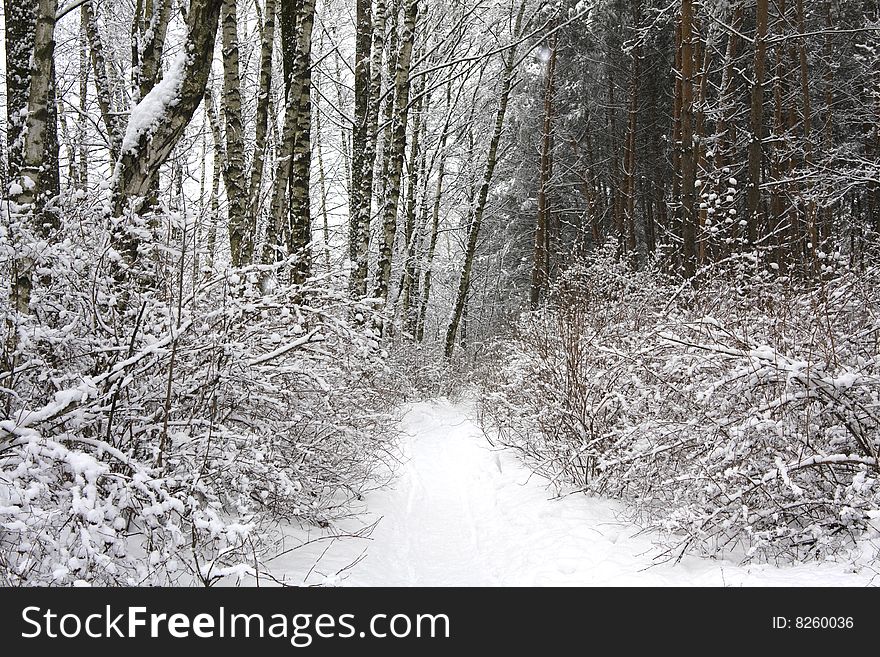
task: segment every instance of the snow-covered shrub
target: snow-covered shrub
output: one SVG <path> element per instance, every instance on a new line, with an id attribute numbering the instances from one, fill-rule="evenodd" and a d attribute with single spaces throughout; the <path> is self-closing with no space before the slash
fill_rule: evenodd
<path id="1" fill-rule="evenodd" d="M 499 343 L 497 366 L 486 380 L 482 411 L 489 435 L 520 449 L 537 469 L 558 484 L 625 498 L 642 519 L 667 530 L 678 549 L 743 551 L 750 558 L 823 556 L 852 543 L 852 539 L 876 528 L 880 505 L 880 362 L 878 312 L 880 308 L 880 267 L 862 271 L 837 265 L 825 280 L 807 286 L 763 270 L 753 258 L 736 258 L 702 273 L 698 289 L 671 283 L 651 271 L 633 272 L 606 250 L 585 267 L 569 272 L 556 289 L 554 302 L 545 310 L 523 315 L 513 338 Z"/>
<path id="2" fill-rule="evenodd" d="M 435 397 L 446 392 L 448 384 L 446 363 L 443 358 L 442 345 L 436 342 L 416 342 L 407 335 L 398 335 L 388 347 L 389 357 L 388 363 L 394 374 L 395 394 L 406 399 Z"/>
<path id="3" fill-rule="evenodd" d="M 0 381 L 4 397 L 0 434 L 0 581 L 7 585 L 212 583 L 225 576 L 256 569 L 271 550 L 278 520 L 326 526 L 359 494 L 390 437 L 388 369 L 366 307 L 353 306 L 345 293 L 314 279 L 299 287 L 282 281 L 286 263 L 234 271 L 194 270 L 191 255 L 168 249 L 157 240 L 144 240 L 137 276 L 127 271 L 102 220 L 83 210 L 81 217 L 68 216 L 63 234 L 41 253 L 29 314 L 16 313 L 6 295 L 0 301 L 4 335 Z M 182 217 L 171 215 L 152 222 L 154 233 L 181 231 Z M 4 237 L 1 267 L 7 281 L 17 248 Z"/>

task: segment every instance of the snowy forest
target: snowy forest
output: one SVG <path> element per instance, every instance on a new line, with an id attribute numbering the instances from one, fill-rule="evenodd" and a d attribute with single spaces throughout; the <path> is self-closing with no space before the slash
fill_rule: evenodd
<path id="1" fill-rule="evenodd" d="M 482 584 L 627 583 L 874 583 L 880 567 L 880 250 L 880 1 L 852 0 L 4 0 L 0 133 L 0 320 L 0 585 Z"/>

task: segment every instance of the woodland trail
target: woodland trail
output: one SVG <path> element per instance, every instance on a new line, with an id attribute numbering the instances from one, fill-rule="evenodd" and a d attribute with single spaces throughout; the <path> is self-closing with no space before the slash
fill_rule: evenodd
<path id="1" fill-rule="evenodd" d="M 308 549 L 295 551 L 295 562 L 275 563 L 272 569 L 277 578 L 301 570 L 302 559 L 321 557 L 306 582 L 354 586 L 677 586 L 686 585 L 725 586 L 865 586 L 875 575 L 867 569 L 855 574 L 842 563 L 812 563 L 794 566 L 740 565 L 735 561 L 686 557 L 676 564 L 660 559 L 655 536 L 622 519 L 622 504 L 579 494 L 556 498 L 543 479 L 530 473 L 510 450 L 494 448 L 474 423 L 469 405 L 439 399 L 409 404 L 401 424 L 401 467 L 392 483 L 365 496 L 365 505 L 369 522 L 380 521 L 367 540 L 342 538 L 310 554 Z M 344 531 L 355 532 L 355 527 L 343 527 Z"/>

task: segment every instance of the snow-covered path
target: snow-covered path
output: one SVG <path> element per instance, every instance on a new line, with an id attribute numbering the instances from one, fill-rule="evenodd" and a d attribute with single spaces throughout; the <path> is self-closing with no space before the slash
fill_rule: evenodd
<path id="1" fill-rule="evenodd" d="M 469 417 L 469 407 L 440 400 L 410 404 L 401 424 L 402 465 L 394 482 L 366 496 L 367 522 L 382 518 L 368 539 L 348 538 L 330 542 L 320 541 L 271 564 L 274 576 L 296 582 L 290 573 L 303 572 L 303 564 L 322 556 L 305 582 L 362 586 L 607 585 L 867 585 L 875 574 L 868 568 L 856 573 L 842 564 L 826 563 L 779 568 L 765 565 L 740 566 L 733 562 L 687 557 L 676 565 L 653 561 L 658 552 L 650 534 L 639 534 L 636 527 L 618 518 L 622 507 L 615 502 L 578 495 L 555 499 L 543 480 L 531 474 L 510 451 L 493 448 Z M 356 526 L 345 526 L 343 531 L 356 531 Z"/>

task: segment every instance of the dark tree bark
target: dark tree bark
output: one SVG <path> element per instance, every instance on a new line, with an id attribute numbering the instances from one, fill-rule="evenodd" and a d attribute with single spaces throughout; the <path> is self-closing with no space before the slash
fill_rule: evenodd
<path id="1" fill-rule="evenodd" d="M 750 137 L 748 155 L 748 169 L 749 175 L 747 193 L 747 239 L 750 244 L 755 244 L 758 239 L 761 219 L 760 214 L 760 192 L 763 151 L 763 122 L 764 86 L 766 51 L 766 40 L 769 19 L 768 0 L 756 0 L 755 37 L 755 48 L 752 73 L 754 77 L 751 92 L 750 115 Z"/>
<path id="2" fill-rule="evenodd" d="M 311 46 L 315 7 L 315 0 L 304 0 L 302 12 L 298 25 L 299 47 L 295 60 L 294 73 L 299 82 L 300 93 L 296 101 L 296 115 L 297 127 L 291 163 L 289 215 L 291 228 L 290 234 L 289 253 L 300 254 L 294 266 L 294 281 L 301 284 L 311 273 L 311 243 L 312 239 L 310 201 L 311 129 Z"/>
<path id="3" fill-rule="evenodd" d="M 362 160 L 352 162 L 353 178 L 357 169 L 360 183 L 355 195 L 358 203 L 355 220 L 356 228 L 353 265 L 350 282 L 351 293 L 356 298 L 363 298 L 367 293 L 368 261 L 375 160 L 377 149 L 378 127 L 381 99 L 383 50 L 385 42 L 386 12 L 385 0 L 377 0 L 372 23 L 372 40 L 369 70 L 369 85 L 365 118 L 364 145 Z"/>
<path id="4" fill-rule="evenodd" d="M 7 110 L 9 118 L 9 173 L 17 188 L 11 195 L 16 205 L 12 212 L 21 215 L 20 221 L 14 223 L 12 234 L 16 248 L 13 276 L 12 300 L 17 312 L 24 314 L 29 313 L 36 255 L 33 251 L 32 235 L 46 238 L 60 225 L 59 217 L 52 207 L 59 193 L 58 148 L 54 56 L 55 43 L 54 34 L 58 0 L 35 0 L 6 5 L 7 87 Z"/>
<path id="5" fill-rule="evenodd" d="M 187 14 L 187 34 L 184 46 L 185 56 L 176 61 L 177 69 L 172 71 L 150 93 L 152 97 L 146 98 L 133 108 L 114 175 L 115 184 L 113 210 L 116 217 L 121 218 L 114 232 L 114 241 L 117 249 L 131 265 L 138 260 L 139 238 L 129 225 L 141 210 L 151 194 L 161 166 L 166 160 L 183 133 L 204 96 L 212 62 L 222 0 L 191 0 Z"/>
<path id="6" fill-rule="evenodd" d="M 228 229 L 232 266 L 238 267 L 244 264 L 242 256 L 245 245 L 252 233 L 247 216 L 248 202 L 247 182 L 245 178 L 245 150 L 241 95 L 241 81 L 239 67 L 237 0 L 223 0 L 220 19 L 222 36 L 223 86 L 222 115 L 224 119 L 226 144 L 223 175 L 226 190 L 228 214 Z"/>
<path id="7" fill-rule="evenodd" d="M 298 254 L 292 273 L 294 282 L 303 282 L 311 271 L 309 248 L 311 237 L 311 223 L 309 203 L 310 135 L 311 113 L 311 43 L 315 5 L 314 0 L 305 0 L 301 2 L 282 4 L 280 16 L 282 43 L 282 58 L 285 75 L 285 113 L 274 183 L 269 227 L 264 245 L 263 262 L 275 262 L 284 251 L 287 255 Z"/>
<path id="8" fill-rule="evenodd" d="M 361 191 L 369 119 L 371 66 L 371 50 L 373 35 L 372 4 L 370 0 L 356 0 L 354 91 L 354 122 L 352 130 L 352 159 L 349 212 L 349 257 L 354 267 L 357 263 L 360 228 L 361 207 L 364 202 Z"/>
<path id="9" fill-rule="evenodd" d="M 241 246 L 241 262 L 247 264 L 253 262 L 258 218 L 260 214 L 262 194 L 262 184 L 266 158 L 271 93 L 272 63 L 275 37 L 276 11 L 276 0 L 266 0 L 264 10 L 261 38 L 259 85 L 255 122 L 254 152 L 250 170 L 250 178 L 247 191 L 247 226 Z"/>
<path id="10" fill-rule="evenodd" d="M 8 174 L 9 180 L 17 182 L 23 192 L 16 199 L 20 204 L 31 206 L 34 226 L 41 235 L 59 226 L 59 217 L 52 206 L 60 192 L 56 92 L 54 58 L 54 30 L 57 0 L 24 0 L 14 3 L 6 0 L 4 5 L 6 26 L 6 59 Z"/>
<path id="11" fill-rule="evenodd" d="M 694 61 L 693 4 L 692 0 L 682 0 L 681 9 L 681 196 L 681 217 L 683 246 L 682 253 L 683 272 L 686 278 L 692 278 L 696 271 L 696 192 L 695 187 L 697 159 L 693 140 L 694 130 L 694 96 L 693 92 L 694 72 Z"/>
<path id="12" fill-rule="evenodd" d="M 624 149 L 623 170 L 624 214 L 626 228 L 626 239 L 627 251 L 633 254 L 636 252 L 636 224 L 635 209 L 636 185 L 636 135 L 638 116 L 638 103 L 641 48 L 637 45 L 632 52 L 631 59 L 629 96 L 627 106 L 627 128 Z M 633 26 L 637 28 L 640 18 L 640 3 L 634 6 Z"/>

